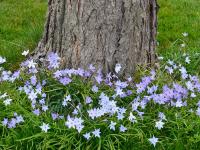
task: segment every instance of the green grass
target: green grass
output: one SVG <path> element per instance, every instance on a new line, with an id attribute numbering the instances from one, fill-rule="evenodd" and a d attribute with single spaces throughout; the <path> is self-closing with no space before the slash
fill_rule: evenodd
<path id="1" fill-rule="evenodd" d="M 176 40 L 182 37 L 181 33 L 185 32 L 189 33 L 188 39 L 188 45 L 189 45 L 191 49 L 198 49 L 200 46 L 200 32 L 198 32 L 200 29 L 200 1 L 198 0 L 158 0 L 159 2 L 160 7 L 158 21 L 159 22 L 158 29 L 159 34 L 158 35 L 158 40 L 160 43 L 160 49 L 165 50 Z"/>
<path id="2" fill-rule="evenodd" d="M 22 51 L 28 49 L 32 50 L 36 47 L 37 43 L 41 37 L 43 29 L 45 18 L 46 11 L 47 7 L 47 1 L 45 0 L 16 0 L 18 1 L 12 0 L 0 0 L 0 55 L 4 56 L 8 59 L 9 65 L 6 66 L 10 68 L 10 67 L 14 68 L 18 67 L 18 65 L 23 59 L 24 58 L 20 55 Z"/>
<path id="3" fill-rule="evenodd" d="M 179 57 L 180 53 L 184 53 L 182 52 L 188 53 L 191 57 L 192 62 L 190 63 L 194 64 L 190 66 L 189 71 L 195 73 L 200 73 L 200 31 L 200 1 L 198 0 L 158 0 L 160 7 L 158 18 L 158 35 L 157 40 L 159 43 L 158 50 L 158 54 L 166 57 L 166 59 L 170 58 L 171 59 L 175 59 Z M 190 35 L 189 36 L 185 38 L 183 38 L 182 33 L 183 33 L 186 32 Z M 185 48 L 180 48 L 180 44 L 182 44 L 183 43 L 187 44 Z"/>

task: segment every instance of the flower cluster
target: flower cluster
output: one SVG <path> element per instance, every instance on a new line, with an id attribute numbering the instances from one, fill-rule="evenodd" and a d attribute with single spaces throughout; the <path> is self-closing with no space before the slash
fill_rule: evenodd
<path id="1" fill-rule="evenodd" d="M 76 130 L 80 133 L 84 127 L 83 122 L 85 121 L 83 119 L 75 117 L 76 118 L 70 117 L 68 114 L 67 121 L 66 120 L 65 125 L 69 128 L 73 128 L 78 129 Z"/>
<path id="2" fill-rule="evenodd" d="M 4 94 L 0 96 L 0 101 L 2 99 L 5 106 L 7 106 L 11 104 L 12 100 L 13 99 L 8 98 L 8 97 L 7 93 L 4 93 Z"/>
<path id="3" fill-rule="evenodd" d="M 48 54 L 47 61 L 49 62 L 49 66 L 47 67 L 54 69 L 59 68 L 60 62 L 60 57 L 56 54 L 58 53 L 54 53 L 52 52 Z"/>
<path id="4" fill-rule="evenodd" d="M 112 115 L 116 113 L 117 111 L 118 113 L 118 109 L 119 109 L 116 104 L 116 101 L 112 100 L 109 100 L 109 97 L 107 96 L 103 93 L 101 93 L 99 102 L 100 107 L 98 108 L 94 108 L 90 110 L 87 111 L 89 115 L 92 119 L 100 117 L 105 115 L 106 114 Z"/>
<path id="5" fill-rule="evenodd" d="M 117 76 L 122 67 L 120 64 L 116 64 L 115 71 L 116 74 L 110 73 L 104 76 L 101 69 L 96 69 L 92 64 L 86 69 L 79 68 L 77 69 L 70 69 L 68 68 L 60 70 L 59 67 L 61 58 L 55 53 L 49 53 L 46 60 L 49 63 L 43 71 L 46 76 L 41 78 L 37 63 L 32 59 L 27 60 L 21 64 L 21 68 L 17 71 L 13 72 L 2 69 L 0 72 L 0 82 L 10 82 L 12 83 L 20 81 L 20 86 L 17 88 L 21 95 L 25 95 L 26 103 L 30 104 L 30 111 L 35 117 L 42 118 L 39 127 L 41 131 L 55 130 L 51 127 L 61 120 L 64 122 L 65 128 L 71 129 L 75 129 L 75 131 L 87 140 L 95 137 L 100 138 L 105 132 L 112 133 L 120 132 L 121 133 L 130 131 L 131 126 L 139 124 L 145 118 L 147 106 L 154 104 L 160 106 L 164 106 L 167 108 L 183 108 L 188 106 L 189 100 L 195 99 L 200 92 L 200 82 L 197 76 L 190 75 L 185 67 L 180 64 L 176 64 L 173 60 L 168 60 L 165 66 L 165 73 L 171 76 L 175 74 L 180 78 L 180 80 L 164 84 L 159 84 L 157 81 L 158 75 L 156 70 L 151 70 L 149 74 L 141 78 L 141 82 L 137 83 L 130 77 L 124 81 Z M 15 113 L 13 119 L 3 118 L 2 125 L 9 128 L 15 128 L 19 123 L 23 123 L 24 121 L 23 117 Z M 154 128 L 158 131 L 165 128 L 165 124 L 168 120 L 163 112 L 159 112 L 158 117 L 152 121 L 154 124 Z M 11 100 L 6 92 L 0 96 L 0 99 L 5 106 L 12 105 L 12 98 Z M 196 110 L 196 114 L 200 117 L 200 101 L 192 107 Z M 83 89 L 88 88 L 87 91 L 79 89 L 76 82 L 79 78 L 84 85 Z M 155 146 L 159 139 L 154 136 L 148 141 Z M 50 114 L 52 122 L 43 118 L 49 114 Z M 53 83 L 60 88 L 54 87 L 55 89 L 47 90 L 47 87 L 53 87 Z M 5 63 L 5 58 L 0 57 L 0 64 Z M 190 63 L 189 55 L 187 56 L 185 62 Z M 24 56 L 28 54 L 28 52 L 23 52 Z M 59 107 L 53 107 L 56 103 Z"/>
<path id="6" fill-rule="evenodd" d="M 4 118 L 2 122 L 2 125 L 7 127 L 10 128 L 16 128 L 17 125 L 24 122 L 24 120 L 22 116 L 23 115 L 19 115 L 16 113 L 14 113 L 14 117 L 9 119 L 8 118 Z"/>

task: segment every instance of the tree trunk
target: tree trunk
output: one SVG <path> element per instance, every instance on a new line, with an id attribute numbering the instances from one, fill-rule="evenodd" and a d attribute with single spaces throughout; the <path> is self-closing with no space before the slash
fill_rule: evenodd
<path id="1" fill-rule="evenodd" d="M 44 34 L 36 49 L 34 56 L 36 58 L 44 58 L 48 52 L 52 51 L 58 53 L 62 59 L 63 63 L 63 67 L 75 67 L 73 68 L 82 67 L 86 67 L 90 64 L 93 64 L 99 67 L 103 67 L 104 73 L 113 72 L 116 64 L 119 63 L 122 67 L 122 73 L 128 74 L 129 73 L 133 73 L 137 65 L 150 65 L 154 63 L 155 59 L 155 53 L 157 21 L 156 13 L 157 9 L 156 0 L 49 0 L 48 5 L 48 11 Z"/>

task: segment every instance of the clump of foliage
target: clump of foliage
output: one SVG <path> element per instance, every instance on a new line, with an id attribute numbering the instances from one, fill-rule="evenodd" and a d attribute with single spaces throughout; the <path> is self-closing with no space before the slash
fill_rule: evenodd
<path id="1" fill-rule="evenodd" d="M 14 72 L 8 71 L 2 67 L 0 70 L 0 122 L 0 133 L 1 137 L 0 144 L 0 149 L 103 149 L 150 149 L 154 147 L 160 149 L 199 149 L 200 143 L 200 100 L 200 84 L 199 77 L 191 74 L 187 71 L 187 67 L 190 63 L 190 56 L 186 54 L 182 54 L 180 60 L 166 60 L 160 56 L 161 64 L 160 69 L 154 70 L 138 70 L 139 77 L 134 78 L 130 77 L 123 78 L 117 77 L 121 70 L 121 64 L 116 64 L 115 73 L 110 73 L 104 76 L 101 70 L 96 68 L 91 64 L 86 70 L 81 68 L 75 69 L 59 69 L 60 59 L 56 53 L 49 53 L 45 61 L 46 67 L 39 67 L 35 60 L 29 59 L 22 63 L 20 69 Z M 6 63 L 6 59 L 0 56 L 0 64 Z M 25 50 L 22 54 L 26 56 L 29 52 Z"/>

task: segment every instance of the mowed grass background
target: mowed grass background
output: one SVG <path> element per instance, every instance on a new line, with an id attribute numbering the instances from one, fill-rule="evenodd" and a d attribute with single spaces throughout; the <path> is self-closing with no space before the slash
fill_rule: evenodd
<path id="1" fill-rule="evenodd" d="M 47 0 L 17 0 L 19 1 L 11 0 L 0 0 L 0 55 L 7 57 L 8 62 L 6 67 L 10 69 L 11 68 L 17 68 L 19 63 L 25 58 L 20 55 L 22 51 L 27 49 L 34 50 L 38 42 L 42 35 L 45 19 L 47 7 Z M 195 54 L 194 58 L 193 65 L 190 70 L 195 70 L 199 69 L 200 61 L 199 55 L 195 55 L 200 52 L 200 0 L 158 0 L 160 7 L 158 17 L 158 35 L 157 39 L 159 44 L 158 49 L 158 54 L 167 57 L 176 59 L 178 56 L 177 50 L 180 51 L 179 47 L 183 42 L 183 38 L 182 33 L 185 32 L 189 33 L 189 35 L 184 41 L 187 45 L 184 51 L 192 55 Z"/>
<path id="2" fill-rule="evenodd" d="M 23 59 L 23 58 L 20 53 L 27 49 L 33 50 L 37 45 L 37 43 L 41 37 L 45 20 L 46 13 L 47 7 L 47 0 L 0 0 L 0 55 L 4 56 L 7 58 L 8 62 L 7 67 L 11 68 L 11 67 L 15 69 L 18 65 Z"/>

